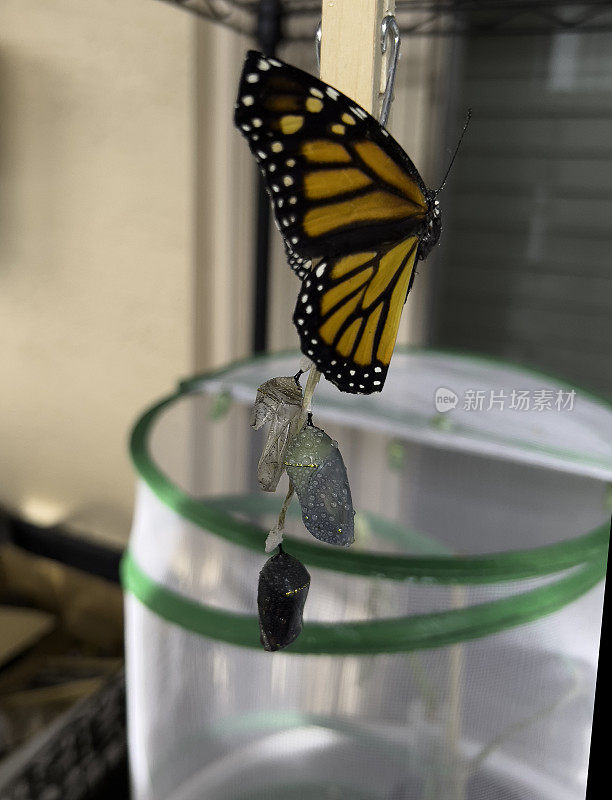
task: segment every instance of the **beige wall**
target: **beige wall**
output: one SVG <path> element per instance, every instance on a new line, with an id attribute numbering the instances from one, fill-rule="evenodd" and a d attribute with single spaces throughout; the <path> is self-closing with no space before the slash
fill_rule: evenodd
<path id="1" fill-rule="evenodd" d="M 195 46 L 195 71 L 197 86 L 195 94 L 196 144 L 194 251 L 195 263 L 195 366 L 197 370 L 224 365 L 249 354 L 252 340 L 252 308 L 254 257 L 254 201 L 256 166 L 245 141 L 233 125 L 234 105 L 244 54 L 253 42 L 221 26 L 206 22 L 197 24 Z"/>
<path id="2" fill-rule="evenodd" d="M 153 0 L 2 0 L 0 7 L 0 503 L 40 521 L 71 520 L 92 534 L 124 540 L 129 528 L 134 483 L 126 446 L 129 428 L 137 413 L 193 368 L 192 247 L 193 207 L 193 19 Z"/>

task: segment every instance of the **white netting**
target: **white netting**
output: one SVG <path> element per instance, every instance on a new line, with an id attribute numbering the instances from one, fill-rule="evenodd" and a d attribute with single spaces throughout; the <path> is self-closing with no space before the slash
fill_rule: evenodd
<path id="1" fill-rule="evenodd" d="M 265 652 L 190 632 L 188 623 L 169 622 L 147 606 L 148 594 L 125 594 L 131 768 L 136 800 L 252 800 L 276 797 L 327 800 L 574 800 L 584 797 L 604 587 L 600 583 L 572 602 L 539 619 L 474 640 L 402 654 L 333 656 Z M 612 412 L 577 392 L 572 409 L 513 412 L 455 409 L 454 418 L 434 411 L 434 390 L 442 386 L 455 392 L 523 389 L 568 390 L 543 378 L 467 359 L 400 353 L 383 394 L 375 398 L 344 397 L 323 383 L 316 395 L 315 421 L 338 440 L 348 471 L 357 514 L 355 552 L 426 555 L 502 553 L 569 541 L 601 524 L 607 518 L 605 477 L 612 475 Z M 297 356 L 255 361 L 190 387 L 198 390 L 172 401 L 153 419 L 146 442 L 153 461 L 188 500 L 199 498 L 227 518 L 270 528 L 284 496 L 284 479 L 275 496 L 257 492 L 255 473 L 261 437 L 248 427 L 249 407 L 257 386 L 269 377 L 296 372 Z M 256 615 L 256 579 L 266 557 L 262 550 L 244 548 L 191 521 L 159 498 L 159 487 L 140 480 L 130 551 L 134 562 L 149 582 L 194 605 Z M 395 618 L 466 608 L 519 595 L 573 575 L 580 567 L 528 579 L 455 586 L 392 580 L 307 566 L 312 577 L 304 624 Z M 289 536 L 314 543 L 293 512 L 288 518 Z"/>

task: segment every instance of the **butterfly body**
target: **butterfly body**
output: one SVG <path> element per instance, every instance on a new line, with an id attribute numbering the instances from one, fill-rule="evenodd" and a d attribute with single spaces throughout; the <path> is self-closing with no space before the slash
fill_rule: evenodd
<path id="1" fill-rule="evenodd" d="M 436 192 L 428 190 L 411 160 L 384 128 L 366 111 L 336 89 L 297 68 L 251 50 L 245 61 L 235 112 L 235 124 L 245 136 L 263 174 L 290 265 L 302 281 L 293 319 L 300 336 L 302 350 L 325 376 L 343 391 L 365 394 L 382 390 L 397 333 L 402 308 L 413 282 L 416 262 L 425 258 L 437 242 L 442 228 Z"/>

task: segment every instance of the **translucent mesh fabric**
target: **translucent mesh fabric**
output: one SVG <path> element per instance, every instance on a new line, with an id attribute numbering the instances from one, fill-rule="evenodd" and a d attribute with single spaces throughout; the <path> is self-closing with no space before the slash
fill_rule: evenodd
<path id="1" fill-rule="evenodd" d="M 237 798 L 364 798 L 408 800 L 468 798 L 472 800 L 571 800 L 584 797 L 595 678 L 594 665 L 559 651 L 541 651 L 539 626 L 528 625 L 487 639 L 402 655 L 344 657 L 273 654 L 226 644 L 193 634 L 164 621 L 128 594 L 126 601 L 131 769 L 136 798 L 151 800 L 233 800 Z M 561 612 L 546 619 L 552 633 L 564 626 Z"/>
<path id="2" fill-rule="evenodd" d="M 188 393 L 173 399 L 147 422 L 136 461 L 141 473 L 130 550 L 142 583 L 126 581 L 126 630 L 131 764 L 135 800 L 251 800 L 276 797 L 368 800 L 576 800 L 584 798 L 603 597 L 601 582 L 557 610 L 492 634 L 441 647 L 365 655 L 313 655 L 288 651 L 273 654 L 224 641 L 190 629 L 190 620 L 204 608 L 255 618 L 257 576 L 265 560 L 263 541 L 283 501 L 286 478 L 275 495 L 259 492 L 255 475 L 262 437 L 247 426 L 255 386 L 272 376 L 295 373 L 295 358 L 261 360 L 188 385 Z M 404 376 L 403 404 L 391 378 L 373 413 L 363 398 L 343 398 L 323 384 L 316 397 L 315 421 L 337 440 L 346 463 L 356 510 L 355 543 L 346 553 L 452 558 L 453 562 L 483 553 L 503 554 L 571 541 L 606 521 L 607 431 L 612 430 L 612 412 L 578 394 L 573 412 L 538 412 L 537 426 L 518 417 L 490 429 L 491 422 L 472 415 L 467 447 L 456 440 L 467 433 L 439 427 L 429 391 L 446 384 L 459 392 L 460 364 L 421 355 L 398 365 L 418 371 Z M 340 637 L 343 623 L 411 619 L 423 615 L 473 609 L 498 600 L 515 598 L 580 573 L 580 564 L 521 579 L 447 584 L 432 580 L 403 580 L 315 566 L 305 561 L 312 578 L 301 640 L 320 623 L 329 623 Z M 249 524 L 261 545 L 244 546 L 218 533 L 219 520 L 232 527 Z M 479 370 L 480 385 L 500 387 L 501 371 L 467 359 L 465 386 L 476 379 L 468 370 Z M 305 533 L 295 503 L 286 524 L 293 542 L 331 550 Z M 206 508 L 213 530 L 189 517 L 194 507 Z M 509 374 L 505 386 L 533 378 Z M 171 600 L 155 606 L 159 591 Z M 567 429 L 567 417 L 581 409 Z M 494 438 L 503 429 L 505 445 Z"/>

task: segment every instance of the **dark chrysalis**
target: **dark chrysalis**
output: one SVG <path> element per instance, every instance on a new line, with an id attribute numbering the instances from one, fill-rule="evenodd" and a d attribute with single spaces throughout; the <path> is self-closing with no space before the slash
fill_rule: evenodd
<path id="1" fill-rule="evenodd" d="M 258 602 L 260 639 L 265 651 L 276 651 L 290 645 L 299 635 L 302 628 L 302 615 L 310 584 L 310 575 L 299 560 L 285 552 L 279 547 L 279 553 L 271 557 L 260 571 L 258 589 Z"/>
<path id="2" fill-rule="evenodd" d="M 301 505 L 303 522 L 308 531 L 316 538 L 329 544 L 347 547 L 354 542 L 354 512 L 346 468 L 336 442 L 318 427 L 308 424 L 290 441 L 285 454 L 285 468 L 298 496 Z"/>

